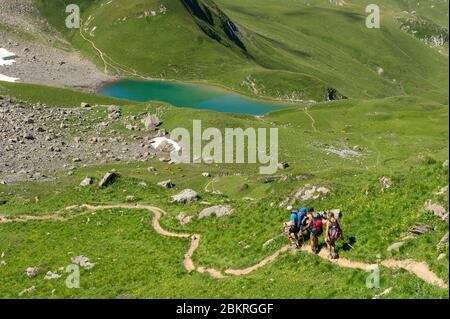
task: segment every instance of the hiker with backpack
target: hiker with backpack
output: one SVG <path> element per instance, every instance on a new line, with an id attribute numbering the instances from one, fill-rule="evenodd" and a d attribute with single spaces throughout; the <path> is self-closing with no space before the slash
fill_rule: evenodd
<path id="1" fill-rule="evenodd" d="M 343 237 L 342 225 L 339 220 L 335 215 L 334 213 L 330 213 L 329 216 L 328 222 L 326 226 L 326 234 L 325 241 L 327 245 L 329 252 L 329 256 L 327 256 L 331 259 L 335 259 L 338 258 L 338 254 L 336 251 L 336 242 L 342 235 Z"/>
<path id="2" fill-rule="evenodd" d="M 299 230 L 298 237 L 298 245 L 301 247 L 304 243 L 304 238 L 308 235 L 309 231 L 306 227 L 307 221 L 307 209 L 305 208 L 300 208 L 300 209 L 297 214 L 297 222 Z"/>
<path id="3" fill-rule="evenodd" d="M 322 234 L 323 230 L 323 216 L 315 211 L 314 208 L 309 208 L 308 221 L 306 227 L 310 231 L 310 235 L 311 247 L 313 253 L 318 254 L 319 252 L 319 244 L 318 237 Z"/>
<path id="4" fill-rule="evenodd" d="M 298 233 L 300 229 L 298 225 L 298 220 L 297 211 L 294 211 L 292 206 L 289 206 L 287 209 L 290 215 L 290 219 L 289 222 L 285 223 L 284 224 L 288 238 L 291 242 L 292 248 L 298 249 L 299 248 L 299 244 Z"/>

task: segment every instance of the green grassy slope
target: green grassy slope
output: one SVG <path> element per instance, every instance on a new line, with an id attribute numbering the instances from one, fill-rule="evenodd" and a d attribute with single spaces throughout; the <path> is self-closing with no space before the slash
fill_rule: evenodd
<path id="1" fill-rule="evenodd" d="M 442 165 L 449 152 L 448 66 L 448 3 L 442 0 L 405 1 L 401 0 L 380 0 L 382 29 L 370 30 L 365 27 L 365 7 L 370 1 L 345 1 L 345 5 L 336 7 L 327 0 L 126 0 L 36 0 L 42 15 L 69 39 L 73 46 L 107 72 L 133 78 L 157 78 L 207 82 L 227 87 L 247 95 L 296 100 L 325 100 L 330 88 L 349 99 L 280 111 L 258 117 L 179 108 L 155 103 L 137 103 L 64 89 L 16 83 L 0 83 L 0 94 L 52 106 L 79 107 L 81 102 L 88 102 L 100 111 L 83 120 L 90 125 L 102 123 L 107 115 L 106 104 L 120 105 L 123 118 L 136 118 L 136 124 L 144 114 L 161 114 L 164 129 L 192 128 L 192 119 L 202 120 L 203 128 L 279 128 L 279 162 L 288 161 L 291 167 L 279 171 L 269 183 L 258 174 L 258 165 L 223 164 L 219 165 L 194 164 L 170 165 L 151 159 L 145 162 L 108 164 L 74 169 L 72 175 L 60 171 L 51 181 L 0 185 L 0 216 L 51 215 L 70 205 L 124 203 L 131 194 L 137 203 L 154 205 L 167 211 L 160 222 L 162 227 L 173 232 L 201 234 L 201 242 L 193 257 L 194 264 L 221 270 L 248 267 L 277 251 L 288 242 L 280 234 L 287 218 L 283 200 L 304 185 L 326 186 L 331 192 L 323 198 L 296 202 L 295 206 L 314 206 L 317 210 L 341 208 L 345 231 L 354 248 L 348 249 L 342 240 L 338 242 L 340 257 L 372 264 L 381 259 L 414 260 L 427 263 L 432 271 L 448 283 L 449 277 L 448 245 L 440 248 L 436 245 L 448 230 L 448 224 L 422 208 L 427 200 L 438 198 L 448 212 L 448 193 L 439 196 L 435 193 L 448 183 L 448 168 Z M 285 254 L 272 263 L 246 276 L 218 280 L 197 272 L 187 273 L 182 263 L 189 244 L 189 239 L 161 237 L 150 226 L 152 215 L 145 210 L 115 209 L 80 216 L 65 222 L 35 222 L 0 224 L 0 298 L 15 298 L 23 289 L 35 286 L 36 290 L 23 298 L 370 298 L 392 287 L 386 298 L 449 298 L 449 290 L 436 287 L 403 270 L 381 267 L 380 288 L 366 288 L 367 272 L 342 268 L 311 254 Z M 90 271 L 81 270 L 81 289 L 66 289 L 64 269 L 78 255 L 86 255 L 97 265 Z M 237 210 L 232 216 L 195 219 L 189 225 L 181 225 L 177 218 L 180 211 L 195 217 L 204 207 L 228 204 Z M 69 3 L 80 3 L 84 25 L 81 31 L 71 31 L 64 28 L 64 6 Z M 435 230 L 407 241 L 398 251 L 388 251 L 386 247 L 396 242 L 417 222 L 431 225 Z M 187 187 L 199 192 L 201 201 L 188 205 L 172 204 L 169 198 Z M 98 188 L 98 182 L 111 168 L 118 171 L 119 179 L 107 188 Z M 146 133 L 127 130 L 121 121 L 109 125 L 110 134 L 138 135 Z M 25 275 L 25 268 L 36 265 L 45 271 L 32 280 Z M 435 36 L 447 39 L 443 47 L 434 47 L 426 41 Z M 43 280 L 47 270 L 59 272 L 63 277 L 57 280 Z M 391 188 L 383 190 L 379 178 L 386 175 L 394 182 Z M 156 184 L 170 178 L 177 186 L 173 189 L 163 189 Z M 85 176 L 92 176 L 95 183 L 85 188 L 78 186 Z M 75 132 L 66 131 L 65 138 L 73 140 Z M 212 178 L 203 177 L 202 172 L 211 172 Z M 156 173 L 147 171 L 149 166 L 156 167 Z M 354 156 L 338 156 L 348 151 Z"/>
<path id="2" fill-rule="evenodd" d="M 203 126 L 228 127 L 279 127 L 281 160 L 289 160 L 291 168 L 277 173 L 288 176 L 311 174 L 306 180 L 289 179 L 266 184 L 262 183 L 255 167 L 247 165 L 183 165 L 175 167 L 155 161 L 132 164 L 116 164 L 87 168 L 77 168 L 72 176 L 61 173 L 56 180 L 48 182 L 0 185 L 0 199 L 7 202 L 0 206 L 0 215 L 45 215 L 54 213 L 70 205 L 86 203 L 123 203 L 127 195 L 135 195 L 138 203 L 146 203 L 160 207 L 167 211 L 160 224 L 165 228 L 177 232 L 202 233 L 202 241 L 193 258 L 196 264 L 220 269 L 247 267 L 269 255 L 286 243 L 286 239 L 276 236 L 282 232 L 280 225 L 287 217 L 284 208 L 277 205 L 294 190 L 306 184 L 325 185 L 331 189 L 331 194 L 322 199 L 295 203 L 299 206 L 315 206 L 318 210 L 330 207 L 342 208 L 347 236 L 354 238 L 353 249 L 347 250 L 339 243 L 340 257 L 374 263 L 378 258 L 413 259 L 427 262 L 436 274 L 448 282 L 448 256 L 438 262 L 436 244 L 448 230 L 447 225 L 420 208 L 441 187 L 448 183 L 448 168 L 443 168 L 440 162 L 448 156 L 448 107 L 420 98 L 405 97 L 366 101 L 343 101 L 311 107 L 308 112 L 315 120 L 316 132 L 312 127 L 312 121 L 302 109 L 277 112 L 260 119 L 252 117 L 166 107 L 163 118 L 165 128 L 190 127 L 192 117 L 203 120 Z M 78 217 L 69 222 L 36 222 L 0 225 L 2 236 L 0 247 L 6 265 L 0 267 L 0 297 L 16 297 L 18 292 L 33 285 L 37 287 L 36 292 L 25 297 L 61 298 L 66 297 L 145 298 L 193 297 L 358 298 L 370 298 L 390 287 L 395 287 L 388 298 L 448 298 L 448 290 L 432 286 L 405 271 L 381 268 L 381 287 L 376 289 L 367 289 L 364 283 L 368 274 L 363 271 L 340 268 L 309 254 L 285 255 L 273 263 L 247 276 L 217 280 L 203 274 L 185 272 L 182 263 L 183 256 L 189 244 L 187 240 L 161 237 L 149 226 L 151 216 L 148 212 L 129 210 L 114 210 Z M 182 211 L 193 216 L 205 206 L 200 203 L 189 205 L 170 204 L 170 196 L 188 187 L 199 192 L 202 200 L 212 204 L 228 204 L 236 208 L 236 214 L 220 219 L 195 220 L 192 224 L 181 226 L 175 217 Z M 23 272 L 29 265 L 55 271 L 70 263 L 70 256 L 85 255 L 98 264 L 92 271 L 81 271 L 81 289 L 66 289 L 63 280 L 46 281 L 40 276 L 29 280 Z M 416 222 L 424 222 L 437 228 L 433 231 L 408 242 L 397 252 L 388 252 L 386 248 L 401 237 Z M 21 95 L 34 101 L 49 102 L 53 96 L 38 96 L 39 87 L 17 84 L 2 87 L 0 94 Z M 78 106 L 81 99 L 92 103 L 97 97 L 61 89 L 57 95 L 64 106 Z M 345 149 L 359 143 L 364 155 L 354 159 L 343 159 L 323 150 L 327 145 Z M 154 112 L 159 105 L 131 103 L 122 109 L 123 116 Z M 111 168 L 116 168 L 121 176 L 116 183 L 105 189 L 99 189 L 95 183 Z M 211 180 L 200 175 L 206 171 L 219 176 L 214 186 L 223 196 L 205 192 L 205 187 Z M 378 178 L 384 175 L 391 177 L 394 183 L 391 189 L 382 191 Z M 162 189 L 155 183 L 171 178 L 178 187 L 171 190 Z M 86 176 L 94 177 L 94 185 L 81 189 L 78 184 Z M 242 183 L 248 183 L 249 189 L 243 192 L 235 192 Z M 159 175 L 147 172 L 147 166 L 155 166 Z M 262 245 L 273 236 L 275 241 L 266 248 Z M 148 187 L 139 184 L 144 181 Z"/>
<path id="3" fill-rule="evenodd" d="M 250 0 L 241 1 L 237 5 L 233 1 L 219 0 L 231 17 L 256 34 L 271 50 L 271 54 L 267 54 L 262 46 L 257 42 L 257 48 L 262 60 L 268 64 L 275 63 L 280 68 L 312 74 L 328 83 L 347 96 L 370 98 L 405 94 L 426 96 L 444 102 L 446 97 L 447 74 L 445 70 L 448 63 L 446 58 L 400 29 L 393 16 L 399 12 L 395 8 L 381 6 L 381 29 L 369 29 L 365 27 L 365 5 L 359 2 L 341 7 L 332 6 L 328 1 L 314 1 L 308 5 L 293 1 L 264 1 L 264 7 Z M 378 75 L 379 68 L 383 69 L 383 73 Z"/>
<path id="4" fill-rule="evenodd" d="M 406 6 L 384 0 L 382 4 L 382 29 L 366 29 L 365 24 L 365 2 L 351 3 L 342 7 L 332 5 L 329 1 L 311 1 L 307 3 L 289 0 L 239 1 L 217 0 L 218 9 L 212 1 L 184 1 L 193 7 L 201 9 L 197 16 L 188 10 L 181 1 L 134 0 L 125 2 L 114 1 L 107 5 L 105 1 L 77 0 L 83 9 L 83 20 L 89 25 L 84 30 L 85 36 L 107 55 L 106 59 L 117 67 L 109 70 L 131 77 L 141 76 L 187 80 L 204 80 L 229 87 L 247 94 L 269 97 L 324 100 L 328 87 L 336 88 L 344 96 L 359 98 L 378 98 L 395 95 L 417 95 L 443 102 L 447 99 L 447 58 L 409 33 L 401 30 L 401 24 L 395 18 Z M 82 39 L 78 33 L 64 30 L 63 1 L 58 5 L 46 0 L 38 0 L 41 12 L 71 39 L 74 45 L 103 66 L 91 44 Z M 417 12 L 445 27 L 442 17 L 445 10 L 440 4 L 433 8 L 427 7 Z M 140 18 L 144 12 L 157 11 L 157 16 Z M 167 14 L 159 14 L 160 3 L 167 7 Z M 209 13 L 212 17 L 210 22 L 198 18 Z M 228 22 L 240 30 L 233 33 Z M 231 32 L 236 44 L 226 35 Z M 431 5 L 434 1 L 421 1 Z M 95 31 L 89 34 L 95 26 Z"/>

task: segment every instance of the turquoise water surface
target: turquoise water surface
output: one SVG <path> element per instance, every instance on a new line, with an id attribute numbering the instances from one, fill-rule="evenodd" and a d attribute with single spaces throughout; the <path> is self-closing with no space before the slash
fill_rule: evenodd
<path id="1" fill-rule="evenodd" d="M 288 108 L 286 104 L 261 101 L 249 98 L 218 88 L 210 86 L 184 83 L 163 81 L 150 81 L 122 80 L 117 82 L 107 84 L 101 88 L 98 93 L 102 95 L 125 99 L 142 102 L 149 101 L 159 101 L 168 103 L 178 107 L 184 107 L 198 109 L 204 109 L 222 112 L 226 112 L 255 115 L 262 115 L 272 111 Z"/>

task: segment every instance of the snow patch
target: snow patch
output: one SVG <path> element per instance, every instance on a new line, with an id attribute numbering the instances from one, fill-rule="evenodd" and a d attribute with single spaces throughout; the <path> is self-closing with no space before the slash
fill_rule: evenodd
<path id="1" fill-rule="evenodd" d="M 9 82 L 15 82 L 19 80 L 20 79 L 11 77 L 1 74 L 0 75 L 0 81 Z"/>
<path id="2" fill-rule="evenodd" d="M 0 48 L 0 66 L 7 65 L 11 65 L 16 62 L 14 59 L 16 56 L 15 54 L 3 48 Z"/>
<path id="3" fill-rule="evenodd" d="M 3 48 L 0 48 L 0 66 L 8 66 L 13 64 L 16 62 L 14 58 L 17 56 L 13 53 Z M 9 82 L 15 82 L 20 79 L 16 78 L 7 76 L 0 73 L 0 81 Z"/>

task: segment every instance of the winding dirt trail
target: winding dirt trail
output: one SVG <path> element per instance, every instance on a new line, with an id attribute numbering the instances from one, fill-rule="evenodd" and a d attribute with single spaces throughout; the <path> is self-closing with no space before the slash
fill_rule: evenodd
<path id="1" fill-rule="evenodd" d="M 35 216 L 22 216 L 10 218 L 5 216 L 0 216 L 0 224 L 19 222 L 38 221 L 68 221 L 78 216 L 86 214 L 93 211 L 98 211 L 112 209 L 132 209 L 147 210 L 152 212 L 153 216 L 151 224 L 155 231 L 162 236 L 191 239 L 190 247 L 184 256 L 183 264 L 188 273 L 195 271 L 202 273 L 208 273 L 213 277 L 219 279 L 225 278 L 231 276 L 240 276 L 247 275 L 269 264 L 274 261 L 282 255 L 290 251 L 294 253 L 302 252 L 311 253 L 310 247 L 306 245 L 299 250 L 293 250 L 287 245 L 283 247 L 271 255 L 266 257 L 254 265 L 243 269 L 227 269 L 223 272 L 215 269 L 200 266 L 196 267 L 192 258 L 193 255 L 199 246 L 201 237 L 199 234 L 177 233 L 171 232 L 162 228 L 159 222 L 162 217 L 165 213 L 162 209 L 150 205 L 118 204 L 104 205 L 96 206 L 86 204 L 79 206 L 71 206 L 66 208 L 65 211 L 71 211 L 77 209 L 86 209 L 86 212 L 81 213 L 66 217 L 61 216 L 61 212 L 53 215 Z M 391 259 L 379 261 L 379 264 L 370 264 L 362 262 L 349 260 L 344 258 L 330 260 L 326 250 L 323 248 L 317 256 L 334 264 L 340 267 L 369 271 L 374 269 L 381 265 L 387 268 L 401 268 L 407 271 L 428 283 L 448 290 L 448 284 L 431 271 L 425 262 L 418 262 L 410 259 L 406 260 L 397 260 Z"/>
<path id="2" fill-rule="evenodd" d="M 308 112 L 308 107 L 305 107 L 304 110 L 305 114 L 310 118 L 312 122 L 311 123 L 312 129 L 313 127 L 314 132 L 318 132 L 318 131 L 315 125 L 316 122 L 312 115 Z"/>
<path id="3" fill-rule="evenodd" d="M 102 61 L 104 65 L 104 73 L 108 76 L 108 67 L 113 70 L 115 70 L 119 75 L 121 70 L 125 74 L 138 77 L 144 79 L 151 79 L 140 74 L 132 68 L 119 63 L 114 60 L 96 46 L 96 44 L 86 36 L 83 32 L 83 28 L 90 27 L 81 21 L 81 26 L 79 29 L 79 33 L 83 40 L 87 42 L 92 46 L 93 50 L 97 52 L 99 57 Z M 92 18 L 88 24 L 92 23 L 95 18 Z"/>

